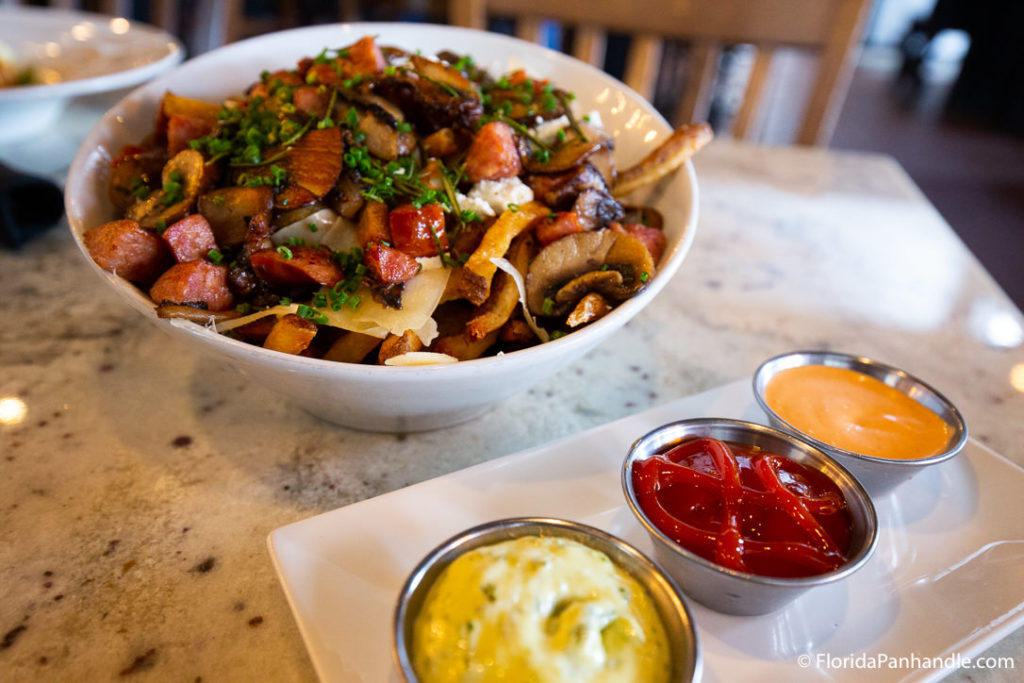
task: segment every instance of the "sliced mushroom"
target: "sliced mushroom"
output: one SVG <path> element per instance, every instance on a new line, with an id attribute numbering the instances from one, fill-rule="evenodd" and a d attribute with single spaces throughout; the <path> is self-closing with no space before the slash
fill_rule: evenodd
<path id="1" fill-rule="evenodd" d="M 607 230 L 571 234 L 552 243 L 542 250 L 530 265 L 526 280 L 528 308 L 536 315 L 565 316 L 586 293 L 595 291 L 614 301 L 620 301 L 632 296 L 644 287 L 654 273 L 654 264 L 649 252 L 640 241 L 629 235 Z"/>
<path id="2" fill-rule="evenodd" d="M 206 178 L 206 171 L 202 154 L 195 150 L 187 149 L 175 155 L 165 164 L 161 175 L 162 187 L 152 192 L 149 197 L 128 207 L 126 217 L 139 222 L 142 227 L 153 228 L 161 224 L 170 225 L 187 215 L 194 205 Z"/>
<path id="3" fill-rule="evenodd" d="M 541 172 L 554 173 L 561 172 L 574 168 L 601 150 L 611 151 L 614 146 L 612 138 L 600 131 L 591 127 L 586 127 L 584 131 L 586 137 L 581 137 L 574 132 L 570 132 L 563 143 L 555 147 L 546 161 L 541 161 L 536 155 L 528 154 L 523 156 L 525 168 L 531 172 Z"/>
<path id="4" fill-rule="evenodd" d="M 443 62 L 425 58 L 419 55 L 411 55 L 410 63 L 414 69 L 420 76 L 454 89 L 462 93 L 468 93 L 474 90 L 472 83 L 460 72 Z"/>
<path id="5" fill-rule="evenodd" d="M 402 132 L 398 129 L 404 121 L 404 116 L 399 108 L 382 97 L 369 93 L 346 91 L 345 98 L 348 102 L 355 105 L 358 118 L 357 130 L 365 135 L 364 144 L 372 154 L 382 159 L 391 160 L 411 153 L 417 145 L 417 137 L 410 131 Z M 347 112 L 346 104 L 339 104 L 340 112 Z"/>
<path id="6" fill-rule="evenodd" d="M 590 292 L 615 291 L 623 286 L 624 279 L 622 273 L 616 270 L 596 270 L 587 272 L 572 279 L 556 291 L 553 300 L 556 304 L 564 304 L 577 302 Z"/>
<path id="7" fill-rule="evenodd" d="M 346 167 L 342 172 L 336 186 L 336 195 L 334 201 L 334 208 L 339 215 L 347 219 L 353 219 L 365 205 L 365 199 L 361 194 L 363 187 L 356 172 Z"/>
<path id="8" fill-rule="evenodd" d="M 589 189 L 599 190 L 607 194 L 608 187 L 603 177 L 596 167 L 588 162 L 584 162 L 566 171 L 558 173 L 538 173 L 525 175 L 525 181 L 534 193 L 535 198 L 554 210 L 559 211 L 570 209 L 580 193 Z"/>
<path id="9" fill-rule="evenodd" d="M 325 208 L 323 202 L 314 202 L 312 204 L 291 210 L 287 210 L 279 213 L 272 223 L 275 229 L 284 227 L 300 221 Z"/>
<path id="10" fill-rule="evenodd" d="M 457 133 L 475 131 L 484 111 L 479 98 L 475 92 L 464 92 L 432 79 L 420 77 L 416 73 L 399 71 L 396 75 L 375 78 L 371 84 L 373 91 L 399 106 L 409 121 L 422 130 L 435 130 L 449 126 Z"/>
<path id="11" fill-rule="evenodd" d="M 607 191 L 596 189 L 588 189 L 578 194 L 572 209 L 577 214 L 580 225 L 585 230 L 594 230 L 606 226 L 611 222 L 621 220 L 624 214 L 622 206 Z"/>

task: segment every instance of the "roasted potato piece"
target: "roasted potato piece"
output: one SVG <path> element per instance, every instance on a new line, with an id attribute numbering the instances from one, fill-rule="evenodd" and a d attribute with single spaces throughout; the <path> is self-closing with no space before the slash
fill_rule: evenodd
<path id="1" fill-rule="evenodd" d="M 461 361 L 479 358 L 495 343 L 498 337 L 499 331 L 495 330 L 478 340 L 470 340 L 466 334 L 443 337 L 435 341 L 432 350 L 456 358 Z"/>
<path id="2" fill-rule="evenodd" d="M 536 341 L 536 336 L 533 330 L 525 320 L 521 319 L 511 319 L 499 330 L 499 340 L 503 342 L 519 344 Z"/>
<path id="3" fill-rule="evenodd" d="M 449 126 L 438 130 L 421 140 L 421 144 L 424 151 L 428 156 L 435 157 L 445 157 L 458 151 L 458 145 L 453 131 Z"/>
<path id="4" fill-rule="evenodd" d="M 407 330 L 401 335 L 390 334 L 382 341 L 378 356 L 378 364 L 383 365 L 388 359 L 408 353 L 423 350 L 423 343 L 413 330 Z"/>
<path id="5" fill-rule="evenodd" d="M 283 316 L 277 320 L 263 344 L 265 348 L 295 355 L 299 354 L 309 346 L 316 334 L 317 330 L 316 323 L 291 313 Z"/>
<path id="6" fill-rule="evenodd" d="M 338 362 L 361 363 L 375 349 L 381 344 L 381 338 L 350 331 L 346 331 L 339 337 L 323 355 L 324 359 Z"/>
<path id="7" fill-rule="evenodd" d="M 490 259 L 504 256 L 515 237 L 533 223 L 537 218 L 547 215 L 548 208 L 537 202 L 530 202 L 521 206 L 515 211 L 509 210 L 504 212 L 486 232 L 480 244 L 463 266 L 458 286 L 460 294 L 476 305 L 482 304 L 490 294 L 491 282 L 497 269 Z"/>
<path id="8" fill-rule="evenodd" d="M 357 224 L 356 240 L 359 245 L 364 248 L 371 243 L 390 242 L 391 238 L 388 207 L 385 203 L 376 201 L 367 201 Z"/>

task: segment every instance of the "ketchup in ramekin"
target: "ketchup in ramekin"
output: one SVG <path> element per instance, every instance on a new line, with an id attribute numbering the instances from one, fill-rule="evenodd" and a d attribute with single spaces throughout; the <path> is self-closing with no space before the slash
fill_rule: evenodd
<path id="1" fill-rule="evenodd" d="M 764 576 L 793 578 L 826 574 L 849 562 L 852 520 L 845 498 L 836 483 L 820 471 L 760 449 L 710 438 L 690 439 L 633 464 L 631 474 L 638 505 L 651 523 L 667 536 L 686 549 L 725 568 Z"/>

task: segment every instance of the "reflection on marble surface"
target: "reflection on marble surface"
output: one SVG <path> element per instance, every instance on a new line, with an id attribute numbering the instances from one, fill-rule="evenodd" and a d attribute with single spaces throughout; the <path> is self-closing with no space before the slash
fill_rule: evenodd
<path id="1" fill-rule="evenodd" d="M 1021 316 L 894 162 L 884 157 L 790 148 L 774 149 L 715 143 L 696 160 L 702 195 L 700 228 L 690 257 L 663 293 L 629 325 L 583 359 L 469 424 L 428 434 L 383 436 L 350 431 L 314 419 L 225 367 L 187 351 L 122 303 L 90 271 L 66 231 L 54 231 L 17 253 L 0 252 L 0 395 L 25 404 L 23 420 L 0 424 L 0 583 L 6 588 L 0 606 L 0 666 L 5 680 L 106 679 L 142 671 L 159 678 L 311 680 L 314 673 L 265 551 L 265 534 L 281 525 L 496 457 L 550 441 L 750 374 L 767 357 L 803 347 L 856 352 L 901 367 L 929 382 L 961 408 L 974 438 L 1024 465 L 1024 395 L 1010 380 L 1024 363 L 1020 338 Z M 1019 633 L 995 646 L 992 654 L 1016 656 L 1020 671 L 1024 641 Z M 1007 671 L 971 671 L 971 680 L 1010 681 Z"/>

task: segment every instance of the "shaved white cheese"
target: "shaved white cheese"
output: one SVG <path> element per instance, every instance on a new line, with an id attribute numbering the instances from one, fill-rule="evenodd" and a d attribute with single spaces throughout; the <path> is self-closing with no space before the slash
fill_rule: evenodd
<path id="1" fill-rule="evenodd" d="M 301 240 L 303 244 L 318 245 L 322 243 L 324 237 L 330 230 L 339 217 L 332 209 L 323 209 L 279 229 L 271 236 L 271 240 L 275 246 L 286 244 L 292 239 Z M 310 225 L 314 226 L 315 230 L 310 229 Z"/>
<path id="2" fill-rule="evenodd" d="M 384 365 L 391 366 L 407 367 L 457 363 L 458 359 L 449 355 L 440 353 L 419 351 L 415 352 L 408 352 L 403 354 L 386 359 Z"/>
<path id="3" fill-rule="evenodd" d="M 326 246 L 337 252 L 347 252 L 359 245 L 357 238 L 356 227 L 355 223 L 343 217 L 339 216 L 338 217 L 323 237 L 321 243 Z"/>
<path id="4" fill-rule="evenodd" d="M 568 117 L 564 115 L 557 118 L 541 122 L 534 128 L 533 133 L 542 143 L 549 146 L 553 146 L 557 140 L 559 131 L 566 129 L 570 124 Z"/>
<path id="5" fill-rule="evenodd" d="M 517 270 L 513 264 L 506 259 L 498 257 L 491 257 L 491 262 L 498 268 L 510 275 L 517 287 L 520 302 L 522 307 L 525 320 L 530 328 L 542 342 L 547 342 L 551 339 L 549 333 L 538 325 L 529 310 L 526 301 L 526 290 L 523 275 Z"/>
<path id="6" fill-rule="evenodd" d="M 360 304 L 354 309 L 344 305 L 338 312 L 326 307 L 315 309 L 326 318 L 326 325 L 382 338 L 389 333 L 400 334 L 413 329 L 425 344 L 429 344 L 437 335 L 437 326 L 431 317 L 444 292 L 451 269 L 438 266 L 440 258 L 422 259 L 425 264 L 422 271 L 405 285 L 402 297 L 402 306 L 401 310 L 386 307 L 374 299 L 368 289 L 361 287 L 354 293 L 360 297 Z M 249 315 L 219 323 L 214 328 L 221 333 L 269 315 L 281 316 L 298 311 L 298 303 L 285 306 L 278 306 Z"/>

